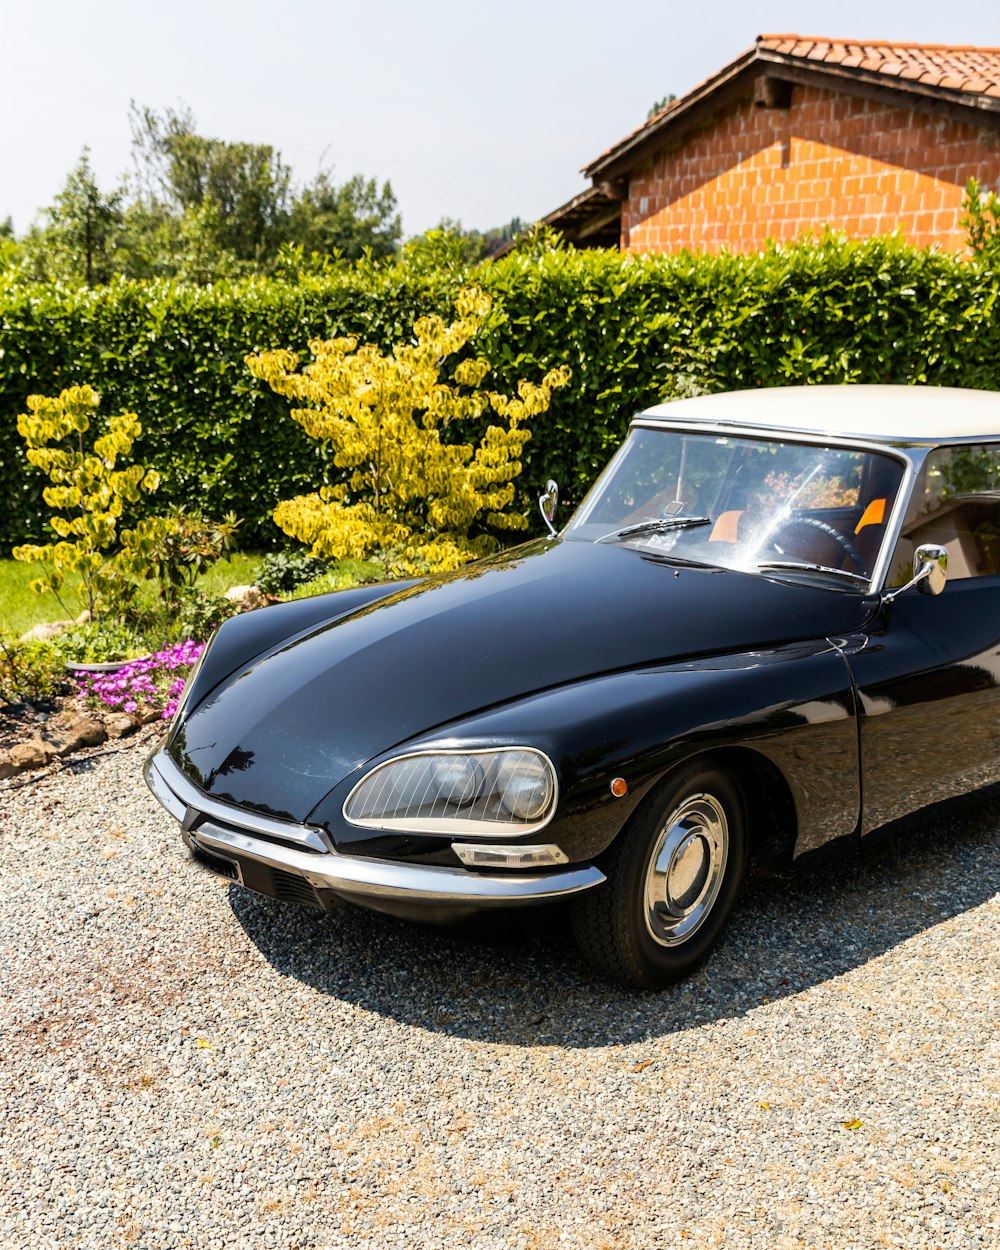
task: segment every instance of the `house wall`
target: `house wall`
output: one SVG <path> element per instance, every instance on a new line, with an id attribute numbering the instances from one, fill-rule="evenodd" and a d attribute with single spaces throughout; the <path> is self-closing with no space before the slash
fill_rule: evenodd
<path id="1" fill-rule="evenodd" d="M 1000 134 L 960 122 L 933 118 L 929 114 L 818 88 L 795 85 L 789 109 L 756 108 L 749 99 L 729 106 L 672 150 L 660 154 L 632 173 L 622 215 L 622 250 L 636 253 L 693 250 L 758 250 L 767 239 L 788 241 L 809 230 L 820 232 L 826 225 L 855 237 L 890 232 L 897 228 L 914 244 L 958 251 L 966 242 L 959 220 L 965 184 L 974 175 L 984 187 L 1000 188 Z"/>

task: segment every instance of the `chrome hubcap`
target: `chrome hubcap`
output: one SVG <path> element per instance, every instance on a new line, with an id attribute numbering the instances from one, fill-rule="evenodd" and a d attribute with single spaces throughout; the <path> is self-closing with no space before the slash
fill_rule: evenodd
<path id="1" fill-rule="evenodd" d="M 723 806 L 710 794 L 688 796 L 669 816 L 661 830 L 647 865 L 644 894 L 644 914 L 647 930 L 656 942 L 665 946 L 678 945 L 691 937 L 711 911 L 720 890 L 725 871 L 728 849 L 728 824 Z"/>

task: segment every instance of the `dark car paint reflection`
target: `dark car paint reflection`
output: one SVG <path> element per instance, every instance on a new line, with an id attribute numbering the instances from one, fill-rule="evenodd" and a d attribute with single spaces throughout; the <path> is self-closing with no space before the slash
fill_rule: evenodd
<path id="1" fill-rule="evenodd" d="M 688 754 L 716 747 L 752 751 L 779 770 L 791 792 L 798 832 L 794 854 L 869 830 L 922 806 L 1000 779 L 1000 578 L 953 581 L 938 598 L 909 594 L 882 608 L 878 599 L 758 579 L 731 572 L 714 577 L 699 569 L 671 569 L 632 550 L 539 540 L 515 553 L 427 583 L 371 588 L 326 600 L 346 610 L 334 619 L 316 601 L 287 605 L 289 624 L 303 623 L 290 641 L 280 608 L 259 614 L 260 635 L 238 620 L 253 662 L 242 671 L 232 632 L 219 635 L 201 682 L 217 686 L 177 731 L 169 751 L 208 795 L 271 815 L 319 824 L 352 853 L 452 863 L 447 840 L 410 835 L 380 835 L 347 825 L 340 810 L 362 767 L 407 743 L 440 743 L 455 735 L 487 745 L 519 740 L 527 730 L 559 767 L 564 798 L 549 834 L 579 860 L 599 854 L 663 771 Z M 568 592 L 582 558 L 597 559 L 606 591 L 596 602 Z M 725 651 L 737 603 L 747 649 Z M 611 799 L 607 779 L 620 773 L 631 781 L 627 800 Z M 259 655 L 268 629 L 277 644 Z M 776 617 L 788 641 L 772 639 Z M 471 579 L 483 593 L 468 597 Z"/>
<path id="2" fill-rule="evenodd" d="M 753 687 L 756 711 L 770 661 L 760 657 L 777 645 L 835 652 L 823 635 L 829 628 L 846 635 L 864 626 L 875 602 L 855 595 L 732 572 L 667 566 L 628 548 L 543 539 L 502 558 L 385 595 L 315 627 L 235 669 L 194 707 L 169 749 L 176 764 L 213 780 L 209 795 L 259 811 L 326 824 L 335 840 L 371 845 L 370 833 L 346 826 L 336 812 L 362 767 L 401 746 L 455 733 L 479 735 L 487 746 L 496 730 L 475 721 L 507 707 L 520 708 L 520 720 L 506 722 L 506 741 L 545 732 L 545 718 L 568 697 L 590 736 L 582 737 L 566 717 L 559 730 L 574 741 L 552 745 L 572 776 L 575 752 L 611 736 L 629 744 L 632 757 L 656 742 L 655 767 L 660 765 L 665 726 L 706 723 L 702 701 L 710 688 L 720 722 L 731 716 L 739 699 L 736 687 Z M 841 695 L 850 682 L 842 662 L 829 659 L 830 673 L 816 689 L 803 669 L 809 701 Z M 618 682 L 634 701 L 626 724 L 614 730 L 601 701 Z M 731 663 L 732 620 L 753 657 L 736 682 Z M 266 762 L 266 768 L 217 772 L 234 749 Z M 682 666 L 670 682 L 644 682 L 636 672 L 677 663 Z M 214 643 L 199 679 L 210 682 Z M 810 663 L 794 650 L 785 657 L 790 666 Z M 717 689 L 710 672 L 717 672 L 732 694 Z M 637 767 L 635 786 L 643 785 L 646 764 Z"/>

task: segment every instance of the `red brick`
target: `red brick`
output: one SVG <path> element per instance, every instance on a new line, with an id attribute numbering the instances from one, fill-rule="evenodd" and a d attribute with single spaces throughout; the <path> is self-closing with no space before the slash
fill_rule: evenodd
<path id="1" fill-rule="evenodd" d="M 987 186 L 1000 181 L 1000 142 L 973 127 L 956 122 L 940 123 L 916 110 L 894 107 L 814 88 L 796 87 L 791 110 L 780 115 L 739 102 L 721 111 L 707 128 L 692 136 L 675 151 L 655 158 L 633 176 L 623 214 L 623 233 L 631 250 L 671 250 L 727 247 L 737 250 L 758 250 L 767 236 L 789 238 L 805 229 L 820 230 L 826 220 L 852 234 L 891 229 L 898 223 L 907 238 L 961 250 L 965 238 L 956 224 L 963 187 L 971 173 Z"/>

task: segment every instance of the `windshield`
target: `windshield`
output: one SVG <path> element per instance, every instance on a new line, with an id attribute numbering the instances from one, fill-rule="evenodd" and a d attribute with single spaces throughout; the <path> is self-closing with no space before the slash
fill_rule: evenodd
<path id="1" fill-rule="evenodd" d="M 903 473 L 903 464 L 891 457 L 867 451 L 779 440 L 636 428 L 565 529 L 565 538 L 626 544 L 650 553 L 752 572 L 839 580 L 857 590 L 868 585 L 876 567 Z"/>

